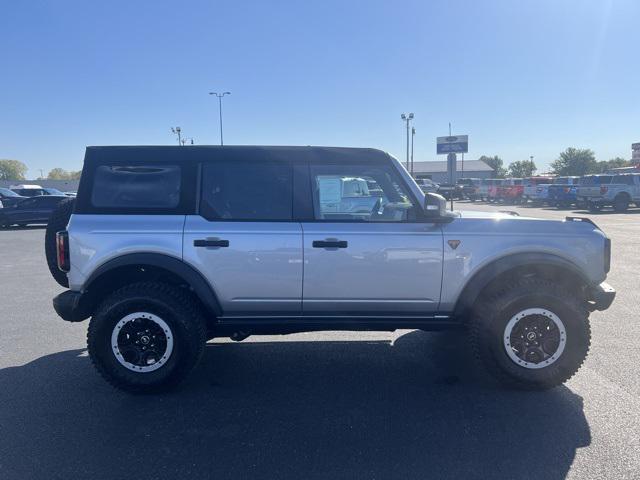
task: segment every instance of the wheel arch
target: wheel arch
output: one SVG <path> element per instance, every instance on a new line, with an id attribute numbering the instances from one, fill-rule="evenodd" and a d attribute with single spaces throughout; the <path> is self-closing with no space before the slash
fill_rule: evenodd
<path id="1" fill-rule="evenodd" d="M 500 286 L 512 279 L 524 276 L 546 279 L 565 284 L 570 288 L 584 293 L 584 289 L 592 283 L 583 271 L 573 262 L 557 255 L 545 253 L 518 253 L 509 255 L 496 259 L 484 266 L 469 279 L 463 288 L 454 307 L 454 315 L 462 317 L 469 313 L 482 294 Z"/>
<path id="2" fill-rule="evenodd" d="M 86 301 L 94 307 L 106 294 L 128 284 L 153 279 L 175 285 L 188 287 L 206 310 L 214 316 L 219 316 L 223 313 L 216 294 L 213 288 L 201 273 L 192 266 L 177 258 L 158 253 L 133 253 L 121 256 L 108 261 L 98 267 L 89 277 L 85 283 L 82 291 Z"/>

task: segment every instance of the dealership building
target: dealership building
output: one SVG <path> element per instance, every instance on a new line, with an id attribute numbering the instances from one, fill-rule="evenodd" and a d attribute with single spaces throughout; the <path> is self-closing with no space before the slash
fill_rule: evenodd
<path id="1" fill-rule="evenodd" d="M 447 161 L 425 161 L 421 162 L 414 162 L 413 167 L 413 176 L 416 178 L 428 178 L 437 183 L 445 183 L 449 181 L 449 176 L 447 170 Z M 456 178 L 491 178 L 495 172 L 488 164 L 481 160 L 457 160 Z"/>

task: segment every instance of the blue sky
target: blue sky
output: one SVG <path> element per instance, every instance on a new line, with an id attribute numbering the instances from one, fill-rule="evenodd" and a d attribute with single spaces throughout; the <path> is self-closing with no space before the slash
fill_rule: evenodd
<path id="1" fill-rule="evenodd" d="M 405 138 L 400 112 L 415 112 L 415 160 L 435 160 L 435 136 L 447 134 L 447 122 L 452 121 L 454 133 L 470 135 L 469 158 L 498 154 L 508 163 L 533 155 L 541 168 L 568 146 L 592 148 L 599 159 L 630 155 L 630 143 L 640 141 L 640 3 L 636 0 L 427 1 L 209 2 L 201 1 L 40 1 L 4 2 L 0 19 L 2 72 L 0 76 L 0 158 L 16 158 L 28 164 L 32 178 L 54 167 L 80 169 L 85 145 L 120 144 L 173 144 L 170 127 L 178 125 L 199 144 L 218 143 L 218 116 L 216 100 L 206 94 L 212 89 L 233 92 L 224 102 L 225 144 L 305 144 L 378 147 L 403 159 Z"/>

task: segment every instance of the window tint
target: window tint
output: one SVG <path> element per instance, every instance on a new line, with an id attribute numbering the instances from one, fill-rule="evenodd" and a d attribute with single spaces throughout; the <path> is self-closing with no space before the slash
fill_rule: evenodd
<path id="1" fill-rule="evenodd" d="M 354 165 L 323 165 L 311 166 L 311 177 L 313 193 L 314 213 L 316 219 L 328 221 L 341 220 L 376 222 L 409 221 L 416 219 L 417 211 L 408 194 L 390 166 Z"/>
<path id="2" fill-rule="evenodd" d="M 92 203 L 94 207 L 143 209 L 148 208 L 174 208 L 178 206 L 180 199 L 180 192 L 181 172 L 180 167 L 172 165 L 116 166 L 109 166 L 103 165 L 96 168 L 92 191 Z"/>
<path id="3" fill-rule="evenodd" d="M 616 184 L 620 184 L 633 185 L 634 181 L 633 180 L 633 176 L 631 175 L 618 175 L 613 178 L 612 183 Z"/>
<path id="4" fill-rule="evenodd" d="M 287 221 L 292 219 L 292 168 L 289 162 L 267 160 L 261 161 L 225 160 L 205 164 L 203 168 L 203 180 L 200 213 L 207 219 L 259 221 Z M 359 193 L 354 191 L 354 196 Z"/>

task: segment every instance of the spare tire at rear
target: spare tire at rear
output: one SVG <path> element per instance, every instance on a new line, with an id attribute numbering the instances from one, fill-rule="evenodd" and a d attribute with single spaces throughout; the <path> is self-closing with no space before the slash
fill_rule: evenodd
<path id="1" fill-rule="evenodd" d="M 70 198 L 61 201 L 51 215 L 46 229 L 45 240 L 45 254 L 49 270 L 57 283 L 64 287 L 69 287 L 67 275 L 59 269 L 57 265 L 56 242 L 56 233 L 66 229 L 74 208 L 75 202 L 75 198 Z"/>

